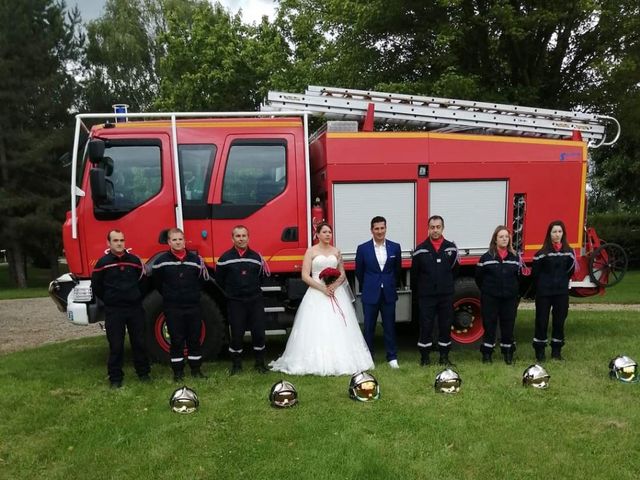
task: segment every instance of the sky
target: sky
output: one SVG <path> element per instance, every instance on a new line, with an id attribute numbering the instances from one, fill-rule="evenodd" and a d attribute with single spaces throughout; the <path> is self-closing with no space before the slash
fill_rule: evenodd
<path id="1" fill-rule="evenodd" d="M 241 8 L 243 12 L 243 21 L 246 23 L 258 22 L 264 14 L 273 19 L 275 4 L 274 0 L 218 0 L 222 5 L 233 13 L 235 13 Z M 67 0 L 67 5 L 72 8 L 76 3 L 80 10 L 83 21 L 93 20 L 101 15 L 103 7 L 107 0 Z"/>

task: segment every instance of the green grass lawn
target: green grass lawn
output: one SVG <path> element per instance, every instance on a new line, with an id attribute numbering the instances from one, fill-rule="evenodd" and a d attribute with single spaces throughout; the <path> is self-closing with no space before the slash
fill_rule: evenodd
<path id="1" fill-rule="evenodd" d="M 640 359 L 639 312 L 570 312 L 564 362 L 546 362 L 552 385 L 545 392 L 521 387 L 521 373 L 534 359 L 529 342 L 533 331 L 533 312 L 520 312 L 516 335 L 520 341 L 516 366 L 481 364 L 476 348 L 455 349 L 451 355 L 464 382 L 460 394 L 449 396 L 435 393 L 432 386 L 438 366 L 420 368 L 413 336 L 404 338 L 400 350 L 401 370 L 392 370 L 382 362 L 374 372 L 380 383 L 383 397 L 377 402 L 364 404 L 351 401 L 347 394 L 348 377 L 327 378 L 287 376 L 299 390 L 300 406 L 286 410 L 271 409 L 266 398 L 272 384 L 284 376 L 274 373 L 260 376 L 249 369 L 240 376 L 229 378 L 226 361 L 205 364 L 209 380 L 187 381 L 199 394 L 202 408 L 193 415 L 176 415 L 168 409 L 168 398 L 175 387 L 168 366 L 154 365 L 152 385 L 138 383 L 127 359 L 125 386 L 120 390 L 109 390 L 105 376 L 106 340 L 101 336 L 5 355 L 0 360 L 0 478 L 95 479 L 454 479 L 638 479 L 640 431 L 640 384 L 627 385 L 608 379 L 608 360 L 621 352 Z M 284 348 L 284 337 L 268 339 L 269 356 L 274 357 Z"/>

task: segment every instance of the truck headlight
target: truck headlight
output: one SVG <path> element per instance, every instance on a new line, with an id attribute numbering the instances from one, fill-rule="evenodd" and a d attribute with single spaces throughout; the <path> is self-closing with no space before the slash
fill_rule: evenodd
<path id="1" fill-rule="evenodd" d="M 73 292 L 73 298 L 75 302 L 90 302 L 93 297 L 92 290 L 90 286 L 83 286 L 79 285 L 74 287 Z"/>

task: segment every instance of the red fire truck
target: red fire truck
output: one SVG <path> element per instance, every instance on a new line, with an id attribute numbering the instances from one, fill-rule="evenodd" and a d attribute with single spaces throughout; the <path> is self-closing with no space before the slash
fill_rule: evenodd
<path id="1" fill-rule="evenodd" d="M 457 343 L 476 343 L 483 334 L 478 291 L 473 280 L 475 262 L 486 249 L 493 229 L 501 223 L 512 227 L 515 245 L 527 263 L 541 246 L 549 221 L 562 218 L 579 264 L 570 286 L 573 295 L 591 296 L 620 281 L 626 269 L 626 256 L 620 246 L 604 243 L 585 225 L 588 148 L 614 144 L 620 129 L 613 117 L 446 99 L 310 86 L 304 95 L 271 91 L 260 113 L 151 113 L 81 114 L 77 116 L 71 184 L 71 207 L 63 227 L 64 248 L 70 272 L 50 285 L 50 295 L 72 323 L 84 325 L 102 320 L 101 306 L 90 289 L 91 270 L 105 250 L 107 232 L 115 228 L 125 232 L 128 247 L 149 264 L 166 248 L 166 230 L 177 225 L 185 230 L 188 248 L 198 252 L 213 272 L 217 258 L 231 246 L 231 228 L 239 223 L 249 227 L 251 247 L 262 253 L 272 273 L 263 286 L 269 330 L 283 330 L 290 326 L 306 287 L 300 279 L 303 255 L 312 241 L 312 223 L 324 218 L 333 225 L 335 242 L 343 254 L 350 283 L 357 296 L 358 286 L 353 271 L 356 246 L 370 237 L 369 220 L 377 214 L 387 218 L 389 237 L 403 246 L 403 270 L 396 321 L 409 322 L 412 317 L 411 286 L 408 272 L 413 248 L 427 237 L 427 218 L 434 213 L 445 217 L 445 236 L 456 242 L 461 255 L 452 336 Z M 215 282 L 209 282 L 203 296 L 202 342 L 206 353 L 215 357 L 226 340 L 225 299 Z M 145 300 L 149 350 L 155 360 L 164 360 L 170 347 L 159 295 L 152 291 Z M 327 120 L 313 136 L 308 133 L 312 115 Z M 618 131 L 608 136 L 611 125 Z"/>

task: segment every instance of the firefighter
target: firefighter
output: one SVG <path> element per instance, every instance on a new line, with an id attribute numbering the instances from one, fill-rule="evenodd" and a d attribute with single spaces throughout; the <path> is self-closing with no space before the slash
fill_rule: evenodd
<path id="1" fill-rule="evenodd" d="M 411 283 L 414 294 L 417 298 L 420 330 L 418 345 L 421 356 L 421 366 L 430 364 L 429 352 L 432 348 L 432 338 L 436 315 L 438 318 L 438 347 L 440 355 L 439 361 L 440 365 L 450 365 L 449 352 L 451 345 L 450 331 L 453 320 L 453 313 L 454 276 L 458 257 L 458 251 L 455 243 L 444 238 L 444 221 L 441 216 L 435 215 L 428 219 L 428 237 L 425 241 L 418 245 L 413 253 L 411 271 Z"/>
<path id="2" fill-rule="evenodd" d="M 228 318 L 231 330 L 231 339 L 229 349 L 232 362 L 230 375 L 236 375 L 242 371 L 243 338 L 246 330 L 250 328 L 251 332 L 255 362 L 254 369 L 260 373 L 265 373 L 269 370 L 265 365 L 265 328 L 264 301 L 261 288 L 261 280 L 265 272 L 265 264 L 261 255 L 249 247 L 249 231 L 244 225 L 237 225 L 232 230 L 233 247 L 221 255 L 216 265 L 216 281 L 227 297 Z"/>
<path id="3" fill-rule="evenodd" d="M 118 230 L 111 230 L 107 235 L 109 251 L 98 260 L 92 273 L 91 284 L 93 293 L 105 304 L 105 325 L 109 348 L 109 354 L 107 366 L 111 388 L 122 388 L 125 330 L 128 330 L 135 370 L 140 380 L 144 382 L 150 381 L 150 366 L 144 343 L 144 312 L 142 304 L 146 282 L 142 262 L 138 257 L 126 251 L 124 234 Z"/>
<path id="4" fill-rule="evenodd" d="M 175 381 L 179 382 L 184 379 L 185 359 L 184 360 L 185 343 L 187 350 L 187 359 L 193 378 L 207 378 L 201 371 L 202 357 L 202 351 L 200 342 L 201 320 L 200 298 L 202 285 L 208 278 L 208 272 L 202 259 L 195 253 L 185 249 L 184 232 L 178 228 L 173 228 L 168 231 L 168 244 L 170 249 L 159 256 L 153 265 L 152 272 L 153 283 L 155 287 L 163 297 L 163 308 L 170 337 L 170 359 Z"/>
<path id="5" fill-rule="evenodd" d="M 550 223 L 547 230 L 542 249 L 535 254 L 532 267 L 532 277 L 536 289 L 535 304 L 535 330 L 533 344 L 537 361 L 545 361 L 545 350 L 547 343 L 547 333 L 550 313 L 552 313 L 552 324 L 551 355 L 553 359 L 562 360 L 561 350 L 565 343 L 564 328 L 569 306 L 569 282 L 574 271 L 576 262 L 575 255 L 566 238 L 566 229 L 563 221 L 557 220 Z"/>
<path id="6" fill-rule="evenodd" d="M 505 363 L 511 365 L 516 347 L 514 336 L 514 329 L 519 297 L 519 278 L 521 263 L 518 256 L 513 248 L 511 235 L 506 226 L 500 225 L 494 231 L 489 246 L 489 250 L 481 256 L 476 267 L 475 280 L 481 292 L 481 308 L 483 320 L 484 332 L 483 342 L 480 348 L 483 363 L 491 363 L 493 350 L 495 345 L 497 325 L 500 326 L 501 338 L 500 347 Z"/>

